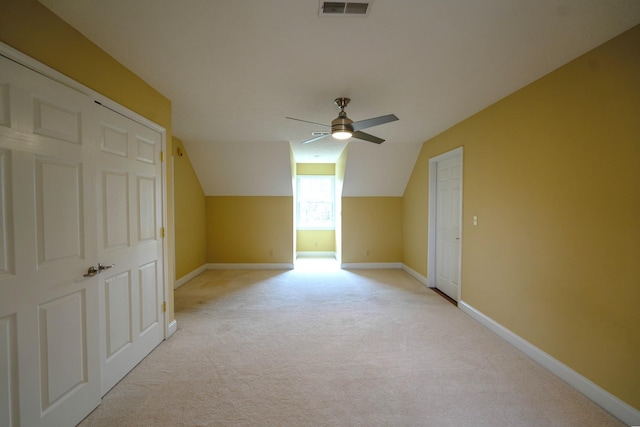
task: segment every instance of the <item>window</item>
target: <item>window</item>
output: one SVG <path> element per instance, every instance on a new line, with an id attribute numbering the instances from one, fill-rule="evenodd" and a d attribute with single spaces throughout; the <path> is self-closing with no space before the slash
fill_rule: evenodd
<path id="1" fill-rule="evenodd" d="M 334 214 L 334 177 L 328 175 L 324 176 L 318 175 L 302 175 L 297 177 L 297 229 L 335 229 Z"/>

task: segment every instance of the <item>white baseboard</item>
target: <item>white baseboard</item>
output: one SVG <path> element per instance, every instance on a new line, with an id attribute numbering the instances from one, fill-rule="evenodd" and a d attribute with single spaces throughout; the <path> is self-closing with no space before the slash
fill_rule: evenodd
<path id="1" fill-rule="evenodd" d="M 173 335 L 177 330 L 177 321 L 174 319 L 173 321 L 169 323 L 167 330 L 167 339 Z"/>
<path id="2" fill-rule="evenodd" d="M 401 269 L 401 263 L 342 263 L 341 266 L 342 269 Z"/>
<path id="3" fill-rule="evenodd" d="M 186 283 L 206 270 L 206 265 L 202 265 L 191 272 L 183 276 L 179 279 L 176 280 L 174 284 L 174 289 L 178 288 Z"/>
<path id="4" fill-rule="evenodd" d="M 458 307 L 467 314 L 494 333 L 522 352 L 527 356 L 554 374 L 626 424 L 635 426 L 640 425 L 640 411 L 627 404 L 551 356 L 477 310 L 463 301 L 459 301 Z"/>
<path id="5" fill-rule="evenodd" d="M 406 272 L 417 280 L 424 285 L 424 286 L 429 287 L 427 278 L 406 265 L 402 264 L 401 268 Z"/>
<path id="6" fill-rule="evenodd" d="M 269 269 L 285 269 L 289 270 L 294 269 L 294 263 L 210 263 L 206 265 L 206 269 Z"/>

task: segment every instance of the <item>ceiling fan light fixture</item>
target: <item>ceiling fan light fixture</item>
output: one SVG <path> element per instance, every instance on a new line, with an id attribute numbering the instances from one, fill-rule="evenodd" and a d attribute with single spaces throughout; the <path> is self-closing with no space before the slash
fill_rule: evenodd
<path id="1" fill-rule="evenodd" d="M 345 140 L 351 138 L 352 134 L 352 132 L 348 130 L 337 130 L 339 131 L 332 132 L 332 137 L 339 140 Z"/>

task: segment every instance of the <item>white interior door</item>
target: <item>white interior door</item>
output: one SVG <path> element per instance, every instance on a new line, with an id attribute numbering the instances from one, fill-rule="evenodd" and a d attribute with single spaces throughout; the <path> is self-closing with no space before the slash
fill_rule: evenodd
<path id="1" fill-rule="evenodd" d="M 163 294 L 163 258 L 161 238 L 162 215 L 161 134 L 109 110 L 95 105 L 103 110 L 100 115 L 98 188 L 99 200 L 98 218 L 99 240 L 98 258 L 108 265 L 115 265 L 100 276 L 100 283 L 102 307 L 101 326 L 103 343 L 101 356 L 102 374 L 102 395 L 108 391 L 164 339 Z"/>
<path id="2" fill-rule="evenodd" d="M 456 301 L 459 301 L 460 283 L 460 260 L 461 214 L 462 162 L 461 155 L 456 154 L 436 162 L 436 199 L 435 238 L 435 287 Z"/>
<path id="3" fill-rule="evenodd" d="M 0 426 L 75 426 L 100 403 L 100 398 L 164 338 L 164 269 L 162 237 L 163 211 L 162 168 L 160 157 L 163 141 L 161 133 L 96 104 L 90 97 L 0 56 Z M 85 276 L 89 267 L 106 266 L 99 274 Z"/>
<path id="4" fill-rule="evenodd" d="M 95 156 L 90 140 L 87 111 L 92 103 L 86 96 L 67 88 L 0 56 L 0 407 L 0 426 L 71 426 L 82 420 L 100 401 L 99 328 L 98 322 L 99 298 L 98 277 L 82 277 L 89 267 L 97 261 L 97 241 L 95 183 Z"/>

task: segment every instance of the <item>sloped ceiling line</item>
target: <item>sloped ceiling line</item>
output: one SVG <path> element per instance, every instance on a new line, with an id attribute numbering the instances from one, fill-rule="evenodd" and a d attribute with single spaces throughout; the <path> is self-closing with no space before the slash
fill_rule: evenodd
<path id="1" fill-rule="evenodd" d="M 283 194 L 292 191 L 284 170 L 290 145 L 298 162 L 335 163 L 345 146 L 326 137 L 318 143 L 302 144 L 317 127 L 284 119 L 289 116 L 327 124 L 338 114 L 333 100 L 338 97 L 350 97 L 349 116 L 353 121 L 395 113 L 401 120 L 371 129 L 386 142 L 374 150 L 363 141 L 350 141 L 344 192 L 350 195 L 401 195 L 422 143 L 491 104 L 628 29 L 640 23 L 640 0 L 487 0 L 480 2 L 406 1 L 376 0 L 367 16 L 319 16 L 319 0 L 172 1 L 142 0 L 39 0 L 47 7 L 172 101 L 174 134 L 183 140 L 206 194 Z"/>

